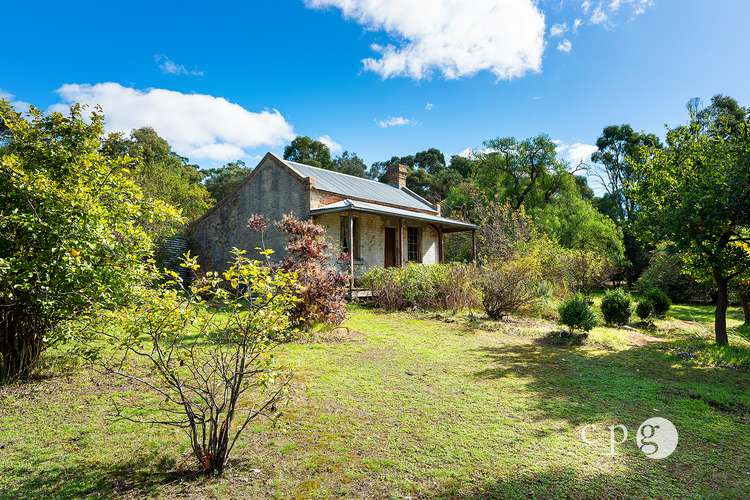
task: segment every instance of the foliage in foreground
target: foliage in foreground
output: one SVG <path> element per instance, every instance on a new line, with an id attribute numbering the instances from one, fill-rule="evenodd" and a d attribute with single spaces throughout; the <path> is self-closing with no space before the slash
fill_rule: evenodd
<path id="1" fill-rule="evenodd" d="M 152 250 L 151 235 L 160 228 L 180 221 L 177 210 L 163 202 L 146 200 L 129 172 L 139 162 L 126 156 L 111 158 L 101 152 L 104 118 L 98 110 L 85 118 L 81 107 L 73 105 L 68 116 L 56 112 L 46 115 L 32 108 L 27 119 L 15 112 L 6 101 L 0 101 L 0 119 L 5 129 L 0 142 L 0 382 L 32 376 L 42 349 L 66 337 L 63 327 L 68 320 L 77 319 L 97 308 L 116 306 L 127 300 L 132 287 L 140 282 Z"/>
<path id="2" fill-rule="evenodd" d="M 117 409 L 118 416 L 132 421 L 175 427 L 184 431 L 189 439 L 192 453 L 201 471 L 207 474 L 221 473 L 239 437 L 251 422 L 261 417 L 275 419 L 279 414 L 278 405 L 284 398 L 289 378 L 285 370 L 277 366 L 271 350 L 279 343 L 289 338 L 292 332 L 291 315 L 298 301 L 295 274 L 279 269 L 273 269 L 257 260 L 251 260 L 235 249 L 233 263 L 221 276 L 209 271 L 185 289 L 178 273 L 168 272 L 172 287 L 144 290 L 137 303 L 127 308 L 121 317 L 129 317 L 123 334 L 107 334 L 114 351 L 108 356 L 106 351 L 98 360 L 106 373 L 123 377 L 139 385 L 158 399 L 144 399 L 139 403 L 131 401 Z M 144 374 L 134 368 L 133 357 L 146 360 L 151 369 Z M 196 259 L 187 257 L 184 265 L 197 274 L 199 268 Z"/>
<path id="3" fill-rule="evenodd" d="M 401 310 L 411 308 L 430 310 L 440 309 L 457 311 L 466 308 L 478 307 L 479 303 L 479 291 L 476 286 L 476 270 L 474 266 L 463 264 L 448 264 L 420 265 L 411 263 L 404 267 L 392 267 L 388 268 L 376 267 L 369 270 L 363 278 L 363 283 L 372 291 L 375 304 L 387 310 Z"/>
<path id="4" fill-rule="evenodd" d="M 568 327 L 572 334 L 576 331 L 589 332 L 596 326 L 597 322 L 594 313 L 585 296 L 581 294 L 577 294 L 561 302 L 558 311 L 560 318 L 560 323 Z"/>
<path id="5" fill-rule="evenodd" d="M 631 315 L 631 306 L 632 298 L 623 290 L 618 288 L 613 290 L 608 290 L 605 294 L 602 300 L 601 305 L 602 314 L 606 323 L 612 325 L 623 325 L 628 323 Z"/>

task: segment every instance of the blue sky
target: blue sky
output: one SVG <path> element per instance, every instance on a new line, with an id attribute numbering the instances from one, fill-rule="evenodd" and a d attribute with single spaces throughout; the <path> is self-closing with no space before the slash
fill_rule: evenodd
<path id="1" fill-rule="evenodd" d="M 685 121 L 685 102 L 694 95 L 705 99 L 722 92 L 750 105 L 750 67 L 747 62 L 746 24 L 750 17 L 750 2 L 689 0 L 551 0 L 535 2 L 531 0 L 261 0 L 237 2 L 150 1 L 112 2 L 11 2 L 3 6 L 5 51 L 0 69 L 0 91 L 22 108 L 28 102 L 44 109 L 61 109 L 74 100 L 103 104 L 113 130 L 151 124 L 180 152 L 207 168 L 242 156 L 249 162 L 267 150 L 279 152 L 293 135 L 324 136 L 371 162 L 436 146 L 450 156 L 498 135 L 523 137 L 544 133 L 561 142 L 561 154 L 576 157 L 587 154 L 604 125 L 627 122 L 637 128 L 662 134 L 665 125 Z"/>

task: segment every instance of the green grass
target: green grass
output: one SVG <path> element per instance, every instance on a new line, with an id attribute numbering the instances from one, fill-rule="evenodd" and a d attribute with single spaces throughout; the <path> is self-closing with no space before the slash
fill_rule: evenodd
<path id="1" fill-rule="evenodd" d="M 373 497 L 401 496 L 488 497 L 549 496 L 748 497 L 750 488 L 750 372 L 718 367 L 683 353 L 686 343 L 703 341 L 699 333 L 674 327 L 681 319 L 659 322 L 659 331 L 640 333 L 626 329 L 596 328 L 584 345 L 561 347 L 548 343 L 548 335 L 557 328 L 553 323 L 519 319 L 500 323 L 423 315 L 397 314 L 354 308 L 346 325 L 357 334 L 345 342 L 291 344 L 279 355 L 295 371 L 294 393 L 279 427 L 259 424 L 245 435 L 224 477 L 209 479 L 192 476 L 183 436 L 172 430 L 109 419 L 112 397 L 138 394 L 138 390 L 119 380 L 109 380 L 81 367 L 21 386 L 0 389 L 0 497 L 146 496 L 175 497 Z M 665 416 L 677 426 L 681 440 L 676 452 L 666 460 L 652 461 L 638 451 L 633 438 L 639 423 L 652 416 Z M 607 425 L 625 424 L 632 437 L 609 457 Z M 581 427 L 596 423 L 600 432 L 592 434 L 593 447 L 578 439 Z M 693 354 L 706 352 L 707 346 L 697 347 Z"/>

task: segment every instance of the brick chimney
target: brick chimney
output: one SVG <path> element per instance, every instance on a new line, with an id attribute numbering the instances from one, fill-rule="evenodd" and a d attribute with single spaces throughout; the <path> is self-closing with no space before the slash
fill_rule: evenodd
<path id="1" fill-rule="evenodd" d="M 406 180 L 408 169 L 405 165 L 401 164 L 392 164 L 388 166 L 386 172 L 386 183 L 392 186 L 396 187 L 400 189 L 406 187 Z"/>

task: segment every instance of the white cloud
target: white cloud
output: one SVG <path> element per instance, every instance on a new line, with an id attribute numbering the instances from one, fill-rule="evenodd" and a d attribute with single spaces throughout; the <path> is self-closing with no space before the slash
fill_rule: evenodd
<path id="1" fill-rule="evenodd" d="M 610 11 L 614 12 L 618 11 L 621 4 L 621 0 L 610 0 L 609 6 L 608 7 Z"/>
<path id="2" fill-rule="evenodd" d="M 555 37 L 561 36 L 568 31 L 568 28 L 567 23 L 558 23 L 560 24 L 555 24 L 551 26 L 550 31 L 550 36 Z"/>
<path id="3" fill-rule="evenodd" d="M 595 9 L 590 19 L 592 24 L 602 24 L 608 21 L 608 17 L 606 13 L 602 7 L 600 3 Z"/>
<path id="4" fill-rule="evenodd" d="M 557 144 L 557 152 L 562 158 L 568 161 L 571 165 L 576 166 L 582 162 L 589 162 L 592 154 L 598 150 L 597 146 L 583 143 L 576 143 L 568 145 L 561 141 L 555 139 L 555 144 Z"/>
<path id="5" fill-rule="evenodd" d="M 144 126 L 152 127 L 180 154 L 191 158 L 219 161 L 233 160 L 249 156 L 247 149 L 263 146 L 278 146 L 292 139 L 294 135 L 293 128 L 278 110 L 267 110 L 252 112 L 223 98 L 202 94 L 189 94 L 163 89 L 139 90 L 111 82 L 92 84 L 65 84 L 56 91 L 63 101 L 53 106 L 52 110 L 65 112 L 71 104 L 77 102 L 91 106 L 100 105 L 105 113 L 107 131 L 129 132 L 133 129 Z"/>
<path id="6" fill-rule="evenodd" d="M 633 12 L 636 15 L 641 15 L 645 13 L 646 9 L 653 6 L 654 4 L 653 0 L 631 0 L 628 2 L 632 4 Z"/>
<path id="7" fill-rule="evenodd" d="M 457 153 L 457 156 L 463 157 L 469 159 L 473 158 L 475 155 L 474 151 L 472 147 L 468 147 L 461 151 L 461 152 Z"/>
<path id="8" fill-rule="evenodd" d="M 414 125 L 414 121 L 410 119 L 400 116 L 395 117 L 390 117 L 386 119 L 377 121 L 377 125 L 381 128 L 385 128 L 401 126 Z"/>
<path id="9" fill-rule="evenodd" d="M 153 57 L 161 71 L 166 74 L 175 75 L 202 76 L 205 74 L 201 71 L 197 70 L 188 70 L 184 65 L 176 63 L 168 57 L 164 55 L 157 54 Z"/>
<path id="10" fill-rule="evenodd" d="M 566 39 L 565 39 L 560 42 L 559 42 L 557 46 L 557 50 L 565 53 L 569 53 L 572 49 L 572 44 L 570 40 Z"/>
<path id="11" fill-rule="evenodd" d="M 337 7 L 346 18 L 351 18 L 371 31 L 385 31 L 395 41 L 386 45 L 373 44 L 372 49 L 380 55 L 362 60 L 364 68 L 385 78 L 404 76 L 419 80 L 428 77 L 437 70 L 445 79 L 454 79 L 473 75 L 481 71 L 489 71 L 499 79 L 519 77 L 530 71 L 536 72 L 541 69 L 545 26 L 544 16 L 534 0 L 414 0 L 304 0 L 307 6 L 313 8 Z"/>
<path id="12" fill-rule="evenodd" d="M 576 18 L 574 21 L 572 29 L 572 31 L 574 34 L 578 32 L 579 28 L 582 26 L 583 22 L 583 20 L 579 18 Z"/>
<path id="13" fill-rule="evenodd" d="M 29 109 L 30 103 L 20 100 L 16 100 L 14 94 L 4 90 L 0 88 L 0 99 L 4 99 L 10 102 L 11 106 L 18 112 L 22 113 L 26 113 Z"/>
<path id="14" fill-rule="evenodd" d="M 581 4 L 581 8 L 584 14 L 587 14 L 589 11 L 591 7 L 591 3 L 592 4 L 590 0 L 584 0 Z"/>
<path id="15" fill-rule="evenodd" d="M 343 148 L 340 144 L 333 140 L 328 134 L 318 137 L 318 141 L 326 145 L 329 149 L 331 153 L 337 153 L 342 152 Z"/>
<path id="16" fill-rule="evenodd" d="M 425 105 L 425 110 L 428 111 L 432 111 L 434 108 L 434 104 L 430 102 L 427 102 Z"/>

